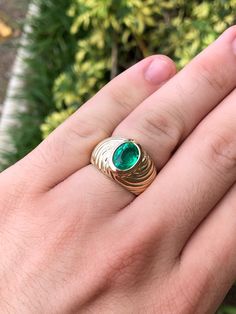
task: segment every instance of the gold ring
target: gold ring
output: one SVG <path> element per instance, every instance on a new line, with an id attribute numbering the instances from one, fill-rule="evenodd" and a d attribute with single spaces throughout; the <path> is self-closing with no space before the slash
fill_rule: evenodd
<path id="1" fill-rule="evenodd" d="M 144 191 L 154 180 L 157 174 L 156 168 L 151 158 L 141 146 L 133 140 L 119 137 L 110 137 L 99 143 L 93 150 L 91 158 L 91 163 L 104 174 L 115 181 L 134 194 L 138 195 Z"/>

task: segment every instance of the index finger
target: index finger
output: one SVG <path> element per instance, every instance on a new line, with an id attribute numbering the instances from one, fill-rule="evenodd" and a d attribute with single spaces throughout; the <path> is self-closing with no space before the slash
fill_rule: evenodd
<path id="1" fill-rule="evenodd" d="M 108 84 L 59 127 L 43 142 L 31 153 L 12 168 L 7 170 L 8 175 L 11 172 L 15 176 L 16 167 L 18 175 L 27 176 L 32 185 L 36 184 L 47 190 L 73 173 L 89 163 L 91 152 L 96 144 L 106 137 L 110 136 L 117 125 L 136 107 L 146 98 L 156 91 L 161 84 L 175 74 L 176 69 L 172 60 L 165 56 L 161 55 L 155 55 L 147 58 L 136 64 L 118 76 Z M 36 176 L 37 182 L 34 181 Z"/>

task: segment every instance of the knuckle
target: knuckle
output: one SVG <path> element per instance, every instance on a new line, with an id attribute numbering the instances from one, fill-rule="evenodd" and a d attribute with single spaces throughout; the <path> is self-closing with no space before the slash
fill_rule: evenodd
<path id="1" fill-rule="evenodd" d="M 112 285 L 117 284 L 132 286 L 134 286 L 143 279 L 147 276 L 151 268 L 154 267 L 153 260 L 155 259 L 156 251 L 152 246 L 154 241 L 145 241 L 142 243 L 136 243 L 137 241 L 133 239 L 131 241 L 115 251 L 108 254 L 107 263 L 107 275 L 106 273 L 107 282 Z"/>
<path id="2" fill-rule="evenodd" d="M 132 96 L 131 90 L 126 86 L 124 89 L 124 86 L 117 86 L 118 82 L 118 79 L 115 87 L 113 84 L 105 86 L 109 89 L 108 90 L 110 97 L 116 105 L 117 106 L 122 109 L 125 111 L 123 112 L 130 112 L 131 108 L 132 109 L 134 101 L 136 98 L 133 94 Z"/>
<path id="3" fill-rule="evenodd" d="M 130 281 L 133 281 L 135 277 L 134 272 L 137 276 L 138 272 L 138 269 L 142 267 L 138 266 L 138 265 L 143 264 L 143 257 L 140 252 L 138 252 L 135 250 L 125 250 L 123 251 L 114 253 L 112 257 L 110 258 L 107 277 L 108 281 L 112 283 L 122 283 Z"/>
<path id="4" fill-rule="evenodd" d="M 154 284 L 162 275 L 157 272 L 156 267 L 156 258 L 163 258 L 162 254 L 165 250 L 166 242 L 163 235 L 167 233 L 169 226 L 164 220 L 160 219 L 159 222 L 155 221 L 152 226 L 148 225 L 139 231 L 136 229 L 130 230 L 129 237 L 126 237 L 116 245 L 113 245 L 114 249 L 111 250 L 109 245 L 109 250 L 105 249 L 104 255 L 106 260 L 106 271 L 105 275 L 107 283 L 112 286 L 117 284 L 131 288 L 150 278 L 150 285 Z M 163 265 L 163 271 L 166 273 L 171 266 L 171 260 L 167 256 L 165 265 Z M 153 277 L 149 277 L 151 273 Z"/>
<path id="5" fill-rule="evenodd" d="M 95 123 L 93 123 L 92 119 L 84 119 L 83 117 L 79 116 L 77 116 L 77 121 L 71 121 L 68 124 L 66 129 L 67 137 L 74 142 L 74 140 L 87 140 L 94 137 L 99 131 Z"/>
<path id="6" fill-rule="evenodd" d="M 178 115 L 167 113 L 169 112 L 160 113 L 155 110 L 151 110 L 147 112 L 142 120 L 142 123 L 140 129 L 143 134 L 156 141 L 157 137 L 162 138 L 164 143 L 172 150 L 176 147 L 182 136 L 183 132 L 183 123 L 179 120 L 183 120 L 176 116 Z"/>
<path id="7" fill-rule="evenodd" d="M 213 132 L 215 133 L 209 133 L 206 137 L 206 144 L 208 148 L 208 161 L 211 166 L 212 167 L 219 172 L 225 175 L 233 170 L 236 171 L 236 138 L 235 133 L 232 129 L 226 128 L 219 133 Z"/>
<path id="8" fill-rule="evenodd" d="M 227 80 L 228 76 L 224 71 L 223 67 L 220 67 L 215 65 L 207 59 L 205 59 L 199 62 L 197 72 L 196 70 L 197 75 L 200 75 L 200 79 L 201 79 L 206 82 L 209 87 L 215 91 L 219 92 L 224 91 L 226 86 L 227 86 Z"/>
<path id="9" fill-rule="evenodd" d="M 78 140 L 85 141 L 92 140 L 96 139 L 101 136 L 104 137 L 104 135 L 107 136 L 107 134 L 104 128 L 100 127 L 98 127 L 99 122 L 95 120 L 90 116 L 88 119 L 82 115 L 80 117 L 79 115 L 75 117 L 75 119 L 70 121 L 67 126 L 65 132 L 70 141 L 70 143 L 78 143 Z M 104 125 L 104 122 L 99 124 Z"/>

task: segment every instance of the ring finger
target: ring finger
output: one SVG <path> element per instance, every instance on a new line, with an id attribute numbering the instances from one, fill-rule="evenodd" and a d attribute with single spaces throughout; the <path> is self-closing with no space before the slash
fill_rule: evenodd
<path id="1" fill-rule="evenodd" d="M 157 92 L 153 94 L 148 98 L 127 117 L 115 130 L 113 134 L 129 138 L 133 138 L 140 143 L 151 156 L 159 169 L 167 162 L 172 153 L 181 142 L 206 115 L 235 87 L 236 83 L 235 73 L 236 67 L 236 58 L 232 43 L 236 35 L 236 28 L 232 27 L 224 33 L 221 37 L 198 56 L 183 70 L 169 81 Z M 77 189 L 79 188 L 83 190 L 85 195 L 90 194 L 88 198 L 92 208 L 96 207 L 100 212 L 99 203 L 102 207 L 119 209 L 125 206 L 132 200 L 133 196 L 115 183 L 106 178 L 103 174 L 99 173 L 93 166 L 88 166 L 70 177 L 67 181 L 63 183 L 63 188 L 73 186 Z M 85 186 L 84 182 L 88 182 L 89 186 Z M 88 178 L 93 178 L 93 180 L 88 180 Z M 75 200 L 78 196 L 74 195 Z M 224 63 L 224 67 L 220 66 Z"/>

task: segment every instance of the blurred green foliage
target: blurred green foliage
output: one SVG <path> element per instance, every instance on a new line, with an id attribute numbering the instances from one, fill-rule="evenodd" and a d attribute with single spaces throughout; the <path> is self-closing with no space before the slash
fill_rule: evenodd
<path id="1" fill-rule="evenodd" d="M 231 306 L 222 306 L 221 309 L 218 310 L 216 314 L 236 314 L 236 308 Z"/>
<path id="2" fill-rule="evenodd" d="M 50 114 L 41 127 L 44 138 L 73 111 L 80 106 L 115 75 L 121 72 L 139 60 L 149 55 L 159 53 L 166 54 L 175 60 L 179 69 L 181 68 L 206 46 L 216 39 L 218 35 L 235 22 L 236 0 L 197 1 L 171 0 L 123 0 L 119 1 L 111 0 L 72 0 L 66 15 L 72 18 L 71 33 L 77 40 L 77 46 L 75 56 L 75 62 L 65 71 L 60 74 L 55 81 L 53 90 L 54 92 L 55 110 L 61 114 Z M 68 50 L 70 44 L 68 41 Z"/>

